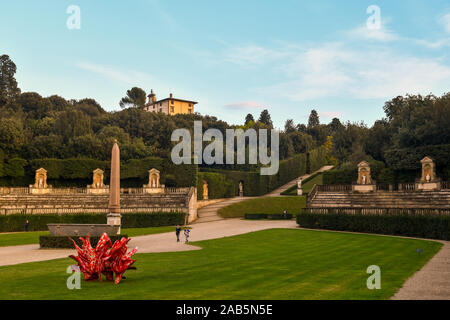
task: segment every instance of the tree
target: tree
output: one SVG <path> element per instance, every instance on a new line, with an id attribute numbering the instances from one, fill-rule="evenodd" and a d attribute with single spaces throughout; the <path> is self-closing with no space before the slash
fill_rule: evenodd
<path id="1" fill-rule="evenodd" d="M 286 119 L 285 126 L 285 130 L 284 128 L 285 133 L 290 133 L 296 131 L 296 130 L 293 119 L 288 119 L 287 121 Z"/>
<path id="2" fill-rule="evenodd" d="M 320 124 L 319 117 L 317 111 L 313 109 L 310 114 L 308 121 L 308 128 L 312 128 Z"/>
<path id="3" fill-rule="evenodd" d="M 121 99 L 120 103 L 119 103 L 122 108 L 124 108 L 131 105 L 133 107 L 142 108 L 145 106 L 146 100 L 146 92 L 142 89 L 137 87 L 133 87 L 131 90 L 127 90 L 127 95 Z"/>
<path id="4" fill-rule="evenodd" d="M 17 85 L 17 82 L 14 76 L 16 72 L 16 66 L 12 60 L 10 59 L 8 55 L 2 55 L 0 58 L 0 106 L 2 106 L 14 99 L 20 94 L 20 90 Z"/>
<path id="5" fill-rule="evenodd" d="M 271 117 L 267 109 L 266 109 L 261 112 L 261 113 L 258 121 L 265 125 L 269 128 L 273 128 L 273 124 L 271 118 Z"/>
<path id="6" fill-rule="evenodd" d="M 245 118 L 245 124 L 246 126 L 249 122 L 253 121 L 254 123 L 254 118 L 252 114 L 249 113 Z"/>
<path id="7" fill-rule="evenodd" d="M 333 118 L 329 125 L 330 128 L 332 132 L 335 132 L 343 126 L 339 119 L 337 118 Z"/>

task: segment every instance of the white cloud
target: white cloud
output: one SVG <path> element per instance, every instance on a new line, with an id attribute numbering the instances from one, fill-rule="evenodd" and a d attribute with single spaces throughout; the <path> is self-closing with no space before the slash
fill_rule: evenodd
<path id="1" fill-rule="evenodd" d="M 318 113 L 319 117 L 328 118 L 330 119 L 335 118 L 340 118 L 343 114 L 343 112 L 337 111 L 323 111 L 325 112 L 320 112 Z"/>
<path id="2" fill-rule="evenodd" d="M 444 27 L 447 32 L 450 33 L 450 13 L 448 13 L 444 15 L 440 18 L 440 22 Z"/>
<path id="3" fill-rule="evenodd" d="M 264 108 L 263 104 L 253 101 L 239 101 L 241 102 L 236 102 L 228 104 L 224 106 L 225 108 L 238 109 L 260 109 Z"/>
<path id="4" fill-rule="evenodd" d="M 227 49 L 224 59 L 225 61 L 242 66 L 253 66 L 265 64 L 283 57 L 286 53 L 259 46 L 253 45 L 249 45 L 247 46 L 231 47 Z"/>
<path id="5" fill-rule="evenodd" d="M 86 62 L 80 62 L 75 65 L 82 69 L 99 74 L 109 79 L 130 84 L 135 84 L 144 81 L 148 81 L 152 78 L 150 76 L 144 73 L 136 71 L 130 70 L 121 70 L 115 67 L 111 66 L 102 65 Z"/>
<path id="6" fill-rule="evenodd" d="M 361 99 L 389 99 L 398 95 L 422 93 L 426 94 L 430 93 L 441 94 L 449 89 L 447 85 L 450 81 L 450 67 L 438 59 L 422 58 L 398 53 L 386 47 L 355 49 L 350 45 L 344 43 L 317 44 L 306 50 L 298 50 L 282 61 L 283 67 L 281 68 L 283 80 L 273 85 L 263 88 L 259 88 L 256 92 L 282 96 L 294 101 L 305 101 L 315 99 L 335 97 L 341 97 Z"/>
<path id="7" fill-rule="evenodd" d="M 379 29 L 369 29 L 366 25 L 360 26 L 356 28 L 349 31 L 347 35 L 361 39 L 379 41 L 384 42 L 388 42 L 393 41 L 399 39 L 399 36 L 385 26 L 384 22 Z"/>

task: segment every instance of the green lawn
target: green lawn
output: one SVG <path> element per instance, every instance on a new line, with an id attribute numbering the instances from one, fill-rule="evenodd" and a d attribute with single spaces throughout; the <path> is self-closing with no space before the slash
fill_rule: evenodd
<path id="1" fill-rule="evenodd" d="M 299 197 L 268 197 L 245 200 L 240 202 L 235 203 L 226 207 L 219 209 L 218 214 L 223 217 L 226 218 L 243 217 L 245 213 L 269 213 L 267 214 L 282 213 L 286 209 L 290 213 L 296 214 L 299 213 L 301 208 L 305 207 L 306 199 L 304 195 Z"/>
<path id="2" fill-rule="evenodd" d="M 310 180 L 305 179 L 305 181 L 302 185 L 302 189 L 304 194 L 305 194 L 309 193 L 315 184 L 320 185 L 324 184 L 323 183 L 323 173 L 319 173 L 313 176 L 312 176 Z M 293 196 L 297 196 L 297 185 L 294 185 L 281 194 L 284 195 Z"/>
<path id="3" fill-rule="evenodd" d="M 39 244 L 39 235 L 49 235 L 49 231 L 39 231 L 35 232 L 26 232 L 10 233 L 0 234 L 0 247 L 5 246 L 9 246 L 31 244 Z M 130 237 L 160 233 L 171 232 L 175 230 L 175 227 L 171 226 L 165 226 L 161 227 L 137 228 L 126 228 L 122 229 L 121 233 L 126 234 Z"/>
<path id="4" fill-rule="evenodd" d="M 381 236 L 292 229 L 272 229 L 247 234 L 194 243 L 203 250 L 169 253 L 137 254 L 136 270 L 127 271 L 126 278 L 117 286 L 110 282 L 86 282 L 82 280 L 80 290 L 69 290 L 66 286 L 66 268 L 74 262 L 69 258 L 10 266 L 0 267 L 0 299 L 275 299 L 388 299 L 401 287 L 405 280 L 422 267 L 442 246 L 439 242 Z M 369 265 L 378 265 L 381 269 L 381 290 L 368 290 L 365 282 L 369 276 L 366 272 Z M 424 251 L 420 254 L 416 253 L 418 248 Z"/>

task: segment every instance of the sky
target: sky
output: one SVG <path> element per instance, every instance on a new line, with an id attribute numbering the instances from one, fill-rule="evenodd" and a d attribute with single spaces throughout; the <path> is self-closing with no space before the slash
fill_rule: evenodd
<path id="1" fill-rule="evenodd" d="M 23 92 L 33 91 L 45 96 L 57 94 L 67 99 L 94 98 L 108 111 L 120 110 L 119 101 L 134 86 L 140 87 L 148 93 L 153 89 L 158 99 L 167 98 L 171 92 L 177 98 L 199 101 L 195 111 L 215 116 L 232 124 L 242 124 L 247 113 L 252 113 L 256 119 L 263 109 L 268 109 L 276 127 L 282 128 L 286 119 L 293 119 L 295 123 L 306 123 L 311 109 L 317 109 L 322 123 L 329 123 L 334 116 L 343 121 L 363 121 L 369 125 L 384 116 L 383 107 L 385 102 L 399 95 L 432 93 L 438 96 L 450 91 L 450 1 L 434 0 L 356 1 L 240 0 L 217 1 L 213 0 L 137 0 L 123 1 L 101 0 L 44 0 L 38 1 L 18 0 L 12 1 L 0 0 L 0 54 L 8 54 L 17 66 L 16 78 Z M 70 8 L 74 5 L 79 8 L 79 15 Z"/>

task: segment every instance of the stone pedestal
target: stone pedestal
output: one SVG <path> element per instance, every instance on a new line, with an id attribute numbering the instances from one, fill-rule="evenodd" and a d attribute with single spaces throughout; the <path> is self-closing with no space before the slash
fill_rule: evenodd
<path id="1" fill-rule="evenodd" d="M 87 193 L 90 194 L 108 194 L 109 192 L 109 186 L 104 184 L 103 179 L 104 181 L 104 171 L 98 168 L 97 169 L 93 171 L 93 181 L 92 185 L 87 185 Z"/>
<path id="2" fill-rule="evenodd" d="M 35 177 L 35 184 L 29 186 L 30 192 L 32 194 L 47 194 L 51 192 L 52 185 L 47 185 L 47 171 L 43 168 L 41 168 L 36 170 Z"/>
<path id="3" fill-rule="evenodd" d="M 352 191 L 357 192 L 363 193 L 372 192 L 376 191 L 376 186 L 375 184 L 365 185 L 356 184 L 352 185 Z"/>
<path id="4" fill-rule="evenodd" d="M 160 171 L 154 168 L 152 168 L 149 172 L 149 183 L 145 185 L 143 185 L 143 191 L 144 193 L 155 194 L 159 194 L 164 193 L 165 189 L 165 185 L 161 185 L 160 182 Z"/>
<path id="5" fill-rule="evenodd" d="M 415 186 L 416 190 L 425 191 L 436 191 L 441 189 L 441 183 L 440 179 L 436 177 L 435 169 L 435 165 L 433 160 L 430 156 L 426 156 L 421 160 L 422 168 L 422 172 L 420 180 L 417 181 Z"/>
<path id="6" fill-rule="evenodd" d="M 120 234 L 121 228 L 121 214 L 119 213 L 109 213 L 107 216 L 107 225 L 114 227 L 115 230 L 117 230 L 117 234 Z"/>

